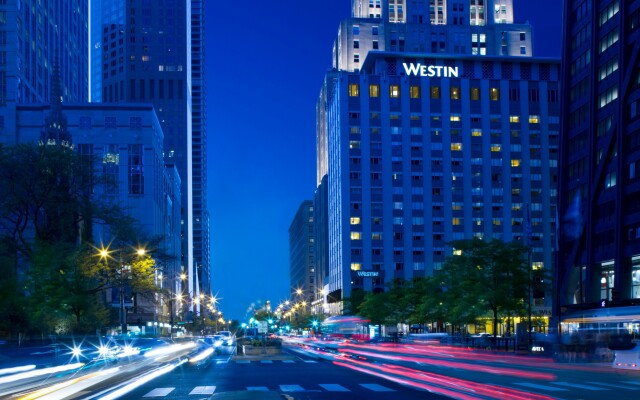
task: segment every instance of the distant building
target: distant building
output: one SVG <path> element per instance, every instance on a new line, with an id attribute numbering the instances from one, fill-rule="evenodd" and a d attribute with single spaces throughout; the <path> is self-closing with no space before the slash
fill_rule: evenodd
<path id="1" fill-rule="evenodd" d="M 568 323 L 606 322 L 608 327 L 617 327 L 638 333 L 637 322 L 640 317 L 640 214 L 640 23 L 640 0 L 571 0 L 565 2 L 564 19 L 562 90 L 562 126 L 560 147 L 558 260 L 556 279 L 557 287 L 556 316 Z M 585 315 L 606 317 L 584 319 Z"/>
<path id="2" fill-rule="evenodd" d="M 146 104 L 87 104 L 67 104 L 60 111 L 66 120 L 66 130 L 76 151 L 95 160 L 97 173 L 115 184 L 97 187 L 94 195 L 122 206 L 137 220 L 139 229 L 146 235 L 164 237 L 162 252 L 175 257 L 159 268 L 156 277 L 160 287 L 168 288 L 170 281 L 164 278 L 177 275 L 180 270 L 180 211 L 181 207 L 180 178 L 173 165 L 165 165 L 162 156 L 163 132 L 153 107 Z M 16 106 L 16 125 L 11 127 L 15 140 L 11 144 L 41 141 L 45 124 L 52 116 L 50 105 L 34 105 Z M 158 299 L 157 303 L 136 299 L 136 312 L 128 315 L 130 324 L 156 322 L 168 314 L 169 301 Z M 94 243 L 111 243 L 111 233 L 106 231 L 100 226 L 93 226 Z"/>
<path id="3" fill-rule="evenodd" d="M 327 176 L 325 175 L 317 189 L 314 197 L 313 206 L 313 216 L 315 243 L 315 249 L 314 253 L 315 261 L 315 275 L 316 291 L 314 295 L 313 309 L 315 314 L 334 314 L 338 313 L 338 309 L 331 310 L 338 302 L 325 296 L 329 291 L 329 286 L 324 285 L 329 273 L 328 226 L 328 189 Z"/>
<path id="4" fill-rule="evenodd" d="M 148 0 L 90 0 L 91 101 L 111 103 L 146 102 L 153 104 L 164 133 L 164 160 L 176 166 L 182 179 L 182 266 L 188 273 L 188 287 L 194 298 L 202 294 L 211 296 L 209 217 L 207 206 L 207 179 L 205 113 L 204 106 L 204 0 L 190 0 L 152 1 Z"/>
<path id="5" fill-rule="evenodd" d="M 312 200 L 305 200 L 300 206 L 289 228 L 290 280 L 290 298 L 295 301 L 305 301 L 308 307 L 311 307 L 318 287 L 316 282 L 315 259 L 314 209 Z"/>

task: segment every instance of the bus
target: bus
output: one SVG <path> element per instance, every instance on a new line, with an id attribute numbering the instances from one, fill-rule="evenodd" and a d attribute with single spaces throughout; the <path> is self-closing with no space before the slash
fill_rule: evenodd
<path id="1" fill-rule="evenodd" d="M 369 340 L 368 326 L 370 321 L 357 316 L 333 316 L 324 320 L 321 325 L 321 332 L 323 336 L 334 338 L 347 338 L 357 340 Z"/>

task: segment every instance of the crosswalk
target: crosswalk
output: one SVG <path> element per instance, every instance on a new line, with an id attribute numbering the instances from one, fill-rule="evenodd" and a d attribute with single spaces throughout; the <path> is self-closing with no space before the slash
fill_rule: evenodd
<path id="1" fill-rule="evenodd" d="M 578 389 L 590 391 L 619 393 L 623 390 L 634 392 L 640 391 L 640 381 L 598 382 L 594 381 L 575 383 L 559 381 L 543 382 L 513 382 L 510 386 L 539 393 L 547 392 L 551 395 L 558 395 Z M 395 392 L 395 389 L 375 383 L 352 383 L 348 384 L 326 383 L 303 385 L 290 383 L 268 386 L 249 386 L 232 389 L 235 390 L 260 391 L 272 391 L 284 393 L 309 392 L 356 392 L 361 390 L 376 392 Z M 212 386 L 198 386 L 181 390 L 174 387 L 165 387 L 155 388 L 146 393 L 142 398 L 161 398 L 176 394 L 177 390 L 192 396 L 213 395 L 218 387 Z"/>
<path id="2" fill-rule="evenodd" d="M 543 392 L 564 392 L 577 390 L 598 391 L 619 391 L 620 389 L 634 391 L 640 391 L 640 381 L 601 382 L 594 381 L 577 383 L 558 381 L 551 381 L 542 383 L 536 382 L 515 382 L 512 384 L 522 388 L 528 388 Z"/>
<path id="3" fill-rule="evenodd" d="M 374 392 L 395 392 L 396 390 L 382 385 L 370 383 L 351 384 L 349 387 L 334 383 L 321 383 L 323 384 L 311 385 L 285 384 L 277 385 L 271 387 L 263 386 L 247 386 L 236 390 L 259 391 L 273 391 L 285 393 L 326 391 L 327 392 L 350 392 L 365 389 Z M 164 387 L 162 388 L 154 388 L 143 396 L 143 398 L 162 398 L 176 392 L 176 387 Z M 213 395 L 218 387 L 214 386 L 196 386 L 187 393 L 190 395 Z"/>

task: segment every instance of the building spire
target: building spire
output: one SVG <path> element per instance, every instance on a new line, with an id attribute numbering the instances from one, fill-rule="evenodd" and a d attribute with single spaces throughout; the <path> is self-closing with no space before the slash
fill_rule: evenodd
<path id="1" fill-rule="evenodd" d="M 51 80 L 50 112 L 45 121 L 45 127 L 41 133 L 40 142 L 41 145 L 58 145 L 66 147 L 73 148 L 71 136 L 67 129 L 67 120 L 62 111 L 62 88 L 59 58 L 59 50 L 56 48 L 54 57 L 53 70 Z M 57 34 L 57 26 L 56 31 Z"/>

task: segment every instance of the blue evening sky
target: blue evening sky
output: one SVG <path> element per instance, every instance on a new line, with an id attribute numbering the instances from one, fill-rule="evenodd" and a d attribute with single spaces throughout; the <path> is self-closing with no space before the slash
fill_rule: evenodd
<path id="1" fill-rule="evenodd" d="M 332 46 L 340 21 L 349 17 L 351 0 L 302 1 L 298 0 L 223 2 L 207 0 L 205 4 L 208 165 L 213 290 L 222 298 L 220 306 L 227 318 L 243 319 L 251 303 L 261 304 L 268 300 L 275 306 L 289 294 L 289 245 L 288 228 L 301 202 L 312 198 L 316 187 L 315 164 L 315 105 L 323 80 L 324 72 L 331 67 Z M 516 22 L 530 21 L 534 30 L 534 55 L 542 57 L 559 57 L 561 48 L 561 26 L 562 2 L 558 0 L 515 0 Z"/>

